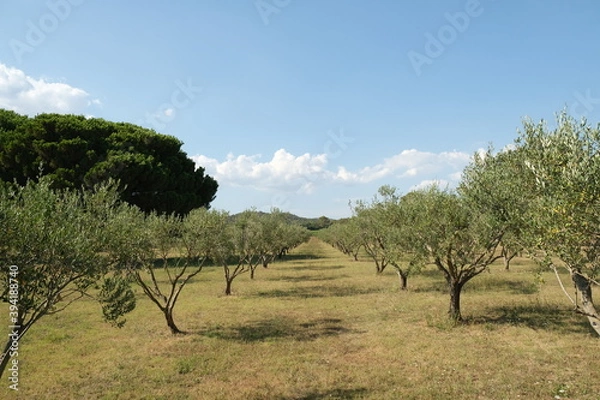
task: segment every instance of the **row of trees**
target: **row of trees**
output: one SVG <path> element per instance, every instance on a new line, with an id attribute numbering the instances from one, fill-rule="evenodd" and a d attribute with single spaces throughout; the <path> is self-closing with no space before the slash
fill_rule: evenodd
<path id="1" fill-rule="evenodd" d="M 121 182 L 120 198 L 139 207 L 146 212 L 175 213 L 182 215 L 197 207 L 208 207 L 214 199 L 218 186 L 213 178 L 205 174 L 203 168 L 198 168 L 182 149 L 182 142 L 175 137 L 161 134 L 133 124 L 112 122 L 102 119 L 73 115 L 45 114 L 29 117 L 10 111 L 0 109 L 0 180 L 11 182 L 15 181 L 23 185 L 29 180 L 36 180 L 41 176 L 46 176 L 54 188 L 90 188 L 110 178 Z"/>
<path id="2" fill-rule="evenodd" d="M 265 214 L 250 209 L 233 218 L 227 212 L 200 208 L 193 210 L 183 217 L 172 214 L 145 213 L 137 207 L 120 200 L 116 182 L 110 182 L 82 191 L 53 189 L 48 178 L 36 182 L 30 181 L 23 186 L 12 184 L 0 184 L 0 300 L 9 303 L 11 323 L 14 335 L 5 345 L 0 362 L 0 376 L 7 364 L 13 340 L 22 338 L 33 325 L 44 316 L 62 311 L 73 302 L 83 297 L 92 297 L 99 301 L 106 320 L 118 326 L 124 325 L 124 315 L 134 309 L 136 299 L 131 285 L 136 285 L 159 309 L 172 333 L 183 333 L 174 320 L 175 305 L 186 284 L 209 264 L 223 269 L 226 295 L 231 294 L 233 279 L 247 272 L 253 278 L 257 266 L 267 267 L 283 250 L 292 248 L 309 239 L 307 228 L 288 224 L 279 209 Z"/>
<path id="3" fill-rule="evenodd" d="M 600 317 L 592 302 L 592 288 L 598 284 L 597 277 L 600 269 L 600 125 L 593 127 L 584 120 L 578 122 L 563 112 L 557 116 L 556 126 L 551 130 L 543 120 L 537 124 L 527 120 L 514 145 L 497 153 L 490 148 L 487 152 L 475 154 L 472 163 L 463 170 L 461 182 L 455 190 L 443 189 L 435 186 L 401 195 L 393 187 L 383 186 L 371 203 L 359 202 L 353 205 L 354 217 L 335 224 L 324 233 L 324 238 L 341 251 L 356 258 L 360 248 L 374 260 L 378 273 L 388 265 L 394 266 L 401 280 L 402 288 L 406 289 L 408 276 L 429 263 L 435 265 L 447 282 L 450 297 L 449 314 L 452 319 L 461 321 L 460 296 L 465 284 L 486 270 L 498 259 L 503 258 L 507 269 L 511 259 L 522 251 L 543 266 L 554 271 L 565 293 L 573 303 L 575 311 L 587 317 L 594 330 L 600 335 Z M 570 294 L 557 271 L 562 268 L 568 271 L 575 289 L 574 295 Z"/>
<path id="4" fill-rule="evenodd" d="M 388 265 L 392 266 L 398 275 L 400 281 L 401 289 L 406 290 L 409 276 L 417 272 L 428 263 L 433 263 L 443 275 L 448 285 L 450 297 L 449 314 L 452 319 L 461 321 L 460 297 L 463 286 L 470 280 L 482 272 L 493 262 L 500 257 L 497 251 L 503 236 L 502 227 L 492 223 L 489 215 L 469 206 L 467 198 L 457 193 L 434 186 L 400 196 L 395 188 L 383 185 L 371 203 L 359 202 L 354 205 L 355 216 L 324 234 L 324 238 L 335 247 L 356 258 L 361 249 L 374 261 L 377 273 L 382 273 Z"/>
<path id="5" fill-rule="evenodd" d="M 460 299 L 462 287 L 501 257 L 508 259 L 521 250 L 555 273 L 576 311 L 588 318 L 592 327 L 600 335 L 600 316 L 593 305 L 592 294 L 600 267 L 600 127 L 592 127 L 585 121 L 576 121 L 562 112 L 552 130 L 543 122 L 525 121 L 523 130 L 511 148 L 475 155 L 456 190 L 441 189 L 435 186 L 401 195 L 393 187 L 383 186 L 372 201 L 354 203 L 355 216 L 330 227 L 327 233 L 332 244 L 356 258 L 359 245 L 372 257 L 379 273 L 391 264 L 406 289 L 408 277 L 428 263 L 435 265 L 447 282 L 450 297 L 449 316 L 456 321 L 461 320 Z M 6 344 L 0 362 L 0 373 L 5 369 L 13 339 L 20 338 L 43 316 L 58 312 L 83 296 L 92 296 L 99 301 L 106 319 L 119 326 L 124 323 L 123 316 L 135 307 L 134 284 L 160 309 L 172 333 L 181 333 L 172 313 L 185 285 L 209 263 L 222 267 L 225 280 L 225 293 L 230 295 L 234 278 L 246 273 L 253 277 L 259 266 L 267 267 L 274 258 L 308 238 L 307 229 L 287 224 L 278 209 L 267 215 L 250 209 L 232 219 L 226 212 L 197 208 L 181 215 L 145 211 L 122 200 L 117 183 L 109 182 L 85 190 L 55 189 L 56 180 L 47 176 L 38 182 L 28 181 L 24 185 L 0 183 L 0 299 L 9 303 L 9 315 L 15 333 Z M 558 272 L 560 268 L 566 269 L 575 288 L 575 296 L 569 293 Z"/>

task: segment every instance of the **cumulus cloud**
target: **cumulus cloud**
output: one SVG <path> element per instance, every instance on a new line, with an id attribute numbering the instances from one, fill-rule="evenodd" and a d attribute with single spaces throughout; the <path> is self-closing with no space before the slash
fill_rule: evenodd
<path id="1" fill-rule="evenodd" d="M 316 155 L 304 154 L 300 156 L 295 156 L 282 149 L 275 152 L 271 160 L 266 162 L 260 162 L 261 155 L 254 155 L 250 156 L 244 155 L 236 156 L 229 154 L 225 161 L 220 162 L 215 159 L 200 155 L 192 157 L 198 166 L 204 167 L 206 171 L 216 177 L 219 182 L 224 182 L 237 186 L 251 186 L 258 189 L 276 189 L 290 191 L 300 191 L 309 192 L 313 190 L 315 182 L 328 173 L 325 168 L 327 163 L 327 158 L 325 154 Z"/>
<path id="2" fill-rule="evenodd" d="M 413 149 L 403 151 L 373 166 L 367 166 L 353 171 L 343 166 L 332 169 L 328 168 L 328 159 L 326 154 L 311 155 L 307 153 L 299 156 L 292 155 L 284 149 L 279 149 L 269 161 L 262 161 L 262 155 L 228 155 L 226 160 L 222 161 L 202 155 L 192 157 L 198 166 L 201 166 L 221 183 L 237 186 L 247 186 L 262 190 L 274 189 L 290 192 L 310 192 L 318 186 L 336 184 L 363 184 L 385 179 L 389 181 L 405 180 L 424 179 L 423 185 L 435 182 L 444 184 L 457 181 L 460 177 L 461 171 L 471 158 L 469 154 L 457 151 L 436 153 L 424 152 Z"/>
<path id="3" fill-rule="evenodd" d="M 22 114 L 33 115 L 41 113 L 58 113 L 65 114 L 69 113 L 84 114 L 88 111 L 90 106 L 101 106 L 100 101 L 91 97 L 85 90 L 58 82 L 51 82 L 45 79 L 37 79 L 26 75 L 23 71 L 0 63 L 0 108 L 8 109 Z"/>
<path id="4" fill-rule="evenodd" d="M 350 172 L 343 167 L 339 167 L 336 176 L 337 180 L 349 182 L 365 183 L 374 181 L 385 177 L 406 178 L 418 177 L 426 174 L 447 173 L 452 173 L 463 168 L 469 161 L 471 157 L 468 153 L 454 151 L 450 152 L 435 153 L 419 151 L 415 149 L 410 149 L 386 159 L 381 163 L 371 167 L 365 167 L 359 170 L 354 173 Z"/>

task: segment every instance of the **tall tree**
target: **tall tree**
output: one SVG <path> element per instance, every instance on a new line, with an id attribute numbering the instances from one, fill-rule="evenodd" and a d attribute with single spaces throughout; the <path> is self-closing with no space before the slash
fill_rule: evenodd
<path id="1" fill-rule="evenodd" d="M 184 214 L 195 208 L 208 207 L 214 199 L 218 186 L 216 181 L 205 173 L 202 167 L 196 168 L 195 163 L 181 150 L 182 142 L 175 137 L 164 135 L 132 124 L 110 122 L 102 119 L 71 115 L 43 114 L 30 118 L 0 109 L 0 180 L 24 184 L 29 178 L 34 180 L 43 175 L 48 176 L 55 188 L 89 188 L 109 178 L 119 180 L 122 186 L 121 198 L 147 212 L 171 213 Z"/>

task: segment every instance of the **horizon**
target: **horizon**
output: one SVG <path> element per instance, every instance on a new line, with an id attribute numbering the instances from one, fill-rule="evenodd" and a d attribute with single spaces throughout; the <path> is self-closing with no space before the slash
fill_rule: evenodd
<path id="1" fill-rule="evenodd" d="M 600 85 L 595 67 L 600 59 L 598 19 L 600 8 L 594 0 L 529 2 L 482 0 L 366 3 L 358 0 L 331 3 L 263 0 L 241 2 L 101 3 L 86 0 L 40 0 L 3 4 L 0 20 L 0 107 L 31 116 L 41 113 L 77 114 L 136 124 L 181 139 L 183 151 L 220 184 L 211 207 L 235 213 L 254 207 L 263 212 L 273 207 L 306 218 L 349 218 L 348 201 L 370 200 L 382 185 L 392 185 L 403 193 L 433 183 L 454 187 L 473 154 L 491 144 L 498 150 L 513 143 L 524 118 L 553 122 L 556 113 L 566 108 L 574 118 L 600 122 Z"/>

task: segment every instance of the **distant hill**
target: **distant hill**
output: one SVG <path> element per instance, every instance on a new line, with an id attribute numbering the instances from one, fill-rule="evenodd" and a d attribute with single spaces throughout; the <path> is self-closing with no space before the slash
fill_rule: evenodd
<path id="1" fill-rule="evenodd" d="M 325 216 L 321 216 L 317 218 L 307 218 L 298 216 L 294 214 L 288 213 L 284 213 L 284 214 L 290 223 L 296 223 L 300 225 L 305 227 L 310 230 L 316 230 L 323 229 L 328 227 L 335 221 Z"/>
<path id="2" fill-rule="evenodd" d="M 283 215 L 286 219 L 288 223 L 292 224 L 296 224 L 307 228 L 308 229 L 313 231 L 323 229 L 329 227 L 335 220 L 329 218 L 325 216 L 321 216 L 316 218 L 307 218 L 298 216 L 294 214 L 288 212 L 284 212 Z M 235 220 L 238 214 L 234 214 L 231 218 Z M 263 212 L 258 212 L 262 214 L 268 214 Z"/>

